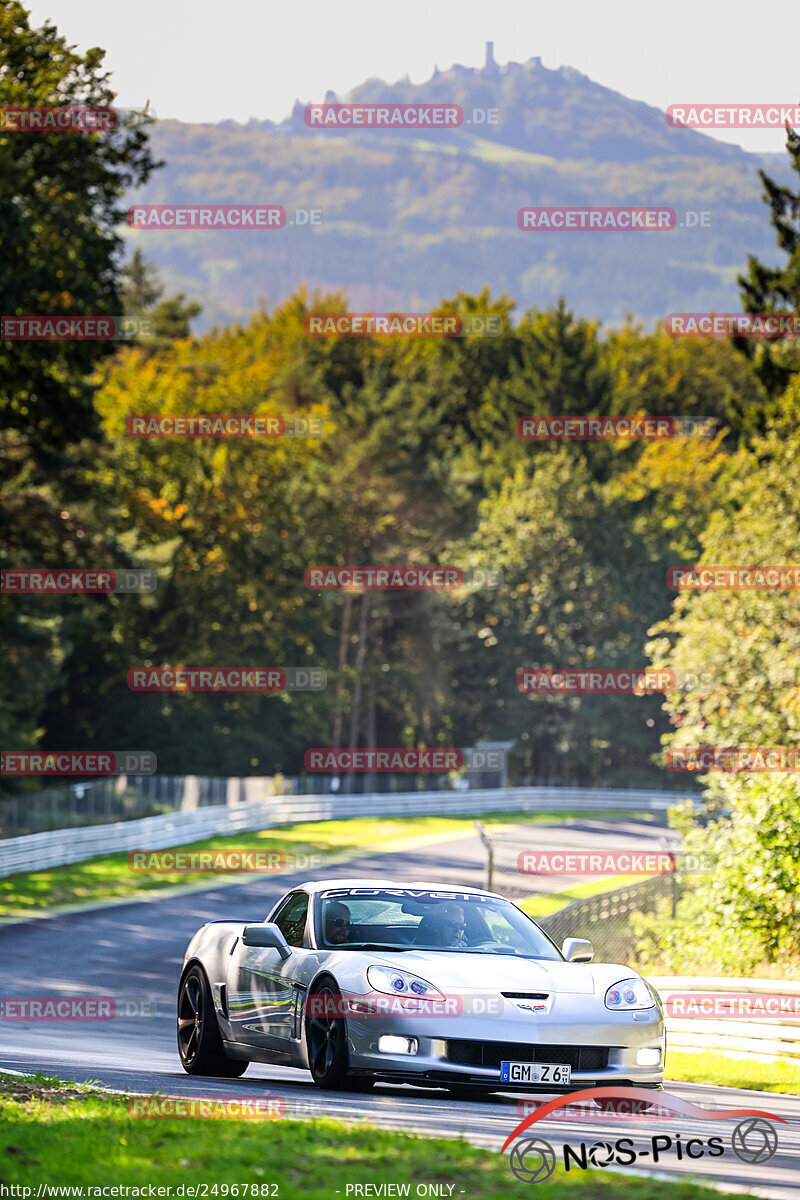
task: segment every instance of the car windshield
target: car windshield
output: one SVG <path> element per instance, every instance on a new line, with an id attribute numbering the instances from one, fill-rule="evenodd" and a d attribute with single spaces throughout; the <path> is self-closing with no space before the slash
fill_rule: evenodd
<path id="1" fill-rule="evenodd" d="M 460 953 L 508 955 L 561 961 L 560 952 L 532 920 L 507 901 L 497 897 L 461 892 L 432 891 L 413 888 L 335 888 L 321 893 L 318 900 L 317 944 L 327 948 L 355 949 L 432 950 Z"/>

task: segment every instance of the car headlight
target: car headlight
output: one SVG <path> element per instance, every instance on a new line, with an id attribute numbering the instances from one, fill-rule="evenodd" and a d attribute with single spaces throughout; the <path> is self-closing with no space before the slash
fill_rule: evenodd
<path id="1" fill-rule="evenodd" d="M 424 996 L 432 998 L 444 999 L 441 992 L 428 981 L 404 971 L 372 965 L 367 968 L 367 979 L 371 987 L 378 992 L 395 996 Z"/>
<path id="2" fill-rule="evenodd" d="M 605 998 L 605 1006 L 612 1010 L 626 1010 L 645 1009 L 655 1006 L 656 1001 L 650 989 L 642 978 L 628 978 L 614 985 L 607 990 Z"/>

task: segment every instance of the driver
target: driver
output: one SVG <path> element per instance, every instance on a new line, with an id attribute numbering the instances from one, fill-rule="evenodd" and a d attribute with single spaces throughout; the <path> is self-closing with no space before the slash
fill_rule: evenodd
<path id="1" fill-rule="evenodd" d="M 327 907 L 325 918 L 325 939 L 330 944 L 339 945 L 347 942 L 350 936 L 351 918 L 350 910 L 344 903 L 337 901 Z"/>
<path id="2" fill-rule="evenodd" d="M 441 945 L 452 948 L 462 948 L 467 945 L 465 916 L 463 906 L 447 902 L 443 907 L 438 923 L 441 931 Z"/>

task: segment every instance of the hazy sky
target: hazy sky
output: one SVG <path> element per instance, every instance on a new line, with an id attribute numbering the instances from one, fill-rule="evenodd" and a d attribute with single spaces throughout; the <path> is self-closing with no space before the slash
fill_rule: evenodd
<path id="1" fill-rule="evenodd" d="M 671 103 L 693 102 L 793 104 L 800 100 L 800 0 L 774 0 L 760 7 L 747 0 L 558 0 L 546 4 L 535 0 L 407 0 L 400 4 L 379 0 L 288 0 L 134 0 L 28 0 L 35 25 L 51 18 L 70 42 L 83 49 L 96 45 L 105 47 L 121 105 L 138 107 L 149 99 L 157 115 L 189 121 L 285 119 L 296 99 L 320 102 L 329 88 L 341 94 L 371 76 L 393 82 L 407 74 L 416 83 L 455 63 L 482 66 L 486 40 L 493 40 L 498 63 L 541 55 L 545 67 L 573 66 L 605 86 L 663 109 Z M 755 150 L 780 151 L 786 139 L 782 131 L 717 130 L 714 136 Z"/>

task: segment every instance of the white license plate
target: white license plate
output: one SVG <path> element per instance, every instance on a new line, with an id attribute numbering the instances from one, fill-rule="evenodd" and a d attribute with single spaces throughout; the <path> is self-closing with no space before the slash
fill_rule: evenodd
<path id="1" fill-rule="evenodd" d="M 500 1081 L 507 1083 L 550 1083 L 556 1085 L 569 1085 L 571 1076 L 571 1069 L 570 1065 L 554 1064 L 513 1062 L 505 1061 L 500 1063 L 501 1069 Z"/>

